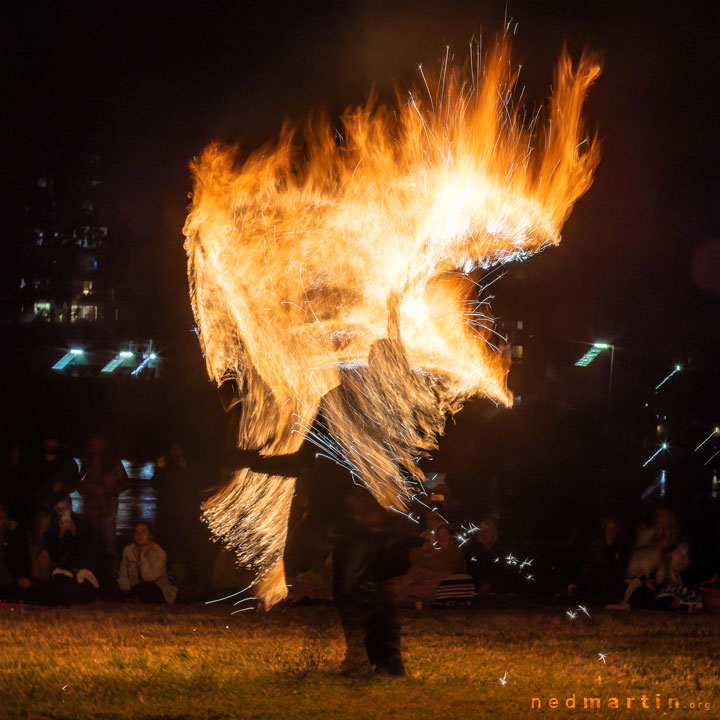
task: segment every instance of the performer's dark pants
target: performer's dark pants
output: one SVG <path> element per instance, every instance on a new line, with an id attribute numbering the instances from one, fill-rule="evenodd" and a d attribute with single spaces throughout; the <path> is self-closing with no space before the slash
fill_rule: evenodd
<path id="1" fill-rule="evenodd" d="M 366 533 L 336 540 L 333 551 L 333 597 L 339 609 L 347 646 L 346 666 L 352 665 L 352 657 L 357 658 L 365 651 L 370 662 L 378 671 L 396 675 L 404 674 L 400 645 L 400 633 L 396 610 L 384 589 L 385 578 L 382 568 L 387 546 L 387 537 L 382 534 Z"/>

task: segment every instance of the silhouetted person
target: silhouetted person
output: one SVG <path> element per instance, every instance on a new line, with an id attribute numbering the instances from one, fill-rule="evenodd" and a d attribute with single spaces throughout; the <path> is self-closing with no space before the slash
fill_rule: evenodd
<path id="1" fill-rule="evenodd" d="M 9 538 L 7 549 L 7 557 L 8 567 L 14 579 L 14 597 L 28 602 L 52 603 L 52 598 L 49 585 L 53 568 L 53 563 L 47 548 L 47 534 L 51 526 L 51 513 L 39 506 L 35 511 L 32 523 L 28 526 L 23 524 L 15 528 Z"/>
<path id="2" fill-rule="evenodd" d="M 92 435 L 89 440 L 87 455 L 83 462 L 82 477 L 79 489 L 84 501 L 84 516 L 91 522 L 107 559 L 110 577 L 116 577 L 118 563 L 118 554 L 116 540 L 116 529 L 119 493 L 130 487 L 129 479 L 122 463 L 118 457 L 109 452 L 105 439 L 100 435 Z"/>
<path id="3" fill-rule="evenodd" d="M 497 564 L 495 560 L 497 556 L 496 546 L 499 533 L 497 522 L 493 518 L 488 518 L 483 521 L 470 539 L 461 546 L 466 562 L 466 569 L 473 579 L 479 594 L 487 594 L 491 590 L 497 575 Z"/>
<path id="4" fill-rule="evenodd" d="M 156 472 L 152 480 L 157 496 L 156 513 L 154 526 L 156 537 L 167 553 L 169 566 L 173 575 L 183 587 L 198 581 L 201 574 L 198 557 L 205 533 L 200 517 L 200 500 L 197 478 L 192 467 L 189 467 L 181 444 L 176 442 L 171 445 L 169 452 L 158 460 Z"/>
<path id="5" fill-rule="evenodd" d="M 623 592 L 623 566 L 620 549 L 619 524 L 613 519 L 608 518 L 603 522 L 601 535 L 594 540 L 589 546 L 575 583 L 569 587 L 573 594 L 577 593 L 581 597 L 585 597 L 594 601 L 606 603 L 616 598 Z"/>
<path id="6" fill-rule="evenodd" d="M 17 522 L 30 519 L 32 514 L 32 504 L 33 500 L 30 480 L 28 463 L 23 459 L 21 446 L 17 443 L 13 443 L 9 446 L 6 458 L 0 469 L 0 501 L 11 518 Z"/>
<path id="7" fill-rule="evenodd" d="M 343 671 L 352 673 L 371 667 L 380 674 L 401 675 L 405 672 L 401 654 L 400 631 L 395 608 L 385 588 L 393 562 L 389 553 L 401 533 L 397 525 L 404 524 L 404 518 L 383 509 L 367 490 L 355 483 L 345 470 L 329 463 L 311 470 L 316 449 L 308 442 L 298 453 L 275 460 L 257 456 L 253 461 L 245 453 L 243 464 L 261 472 L 298 477 L 289 524 L 288 537 L 285 549 L 285 572 L 289 582 L 298 574 L 311 569 L 317 557 L 332 553 L 333 579 L 333 600 L 338 608 L 346 642 L 346 653 L 343 663 Z M 319 421 L 316 427 L 318 432 L 327 432 Z"/>
<path id="8" fill-rule="evenodd" d="M 40 505 L 50 511 L 56 501 L 68 495 L 77 488 L 79 477 L 77 465 L 66 449 L 54 434 L 46 434 L 43 441 L 41 456 L 33 467 L 31 480 L 32 488 L 33 510 Z M 30 520 L 32 513 L 26 518 Z"/>

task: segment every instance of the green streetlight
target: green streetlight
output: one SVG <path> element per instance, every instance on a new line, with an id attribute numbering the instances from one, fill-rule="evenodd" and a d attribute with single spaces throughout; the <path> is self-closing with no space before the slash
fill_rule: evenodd
<path id="1" fill-rule="evenodd" d="M 609 412 L 611 405 L 611 397 L 613 373 L 614 361 L 614 344 L 601 341 L 597 341 L 592 343 L 588 350 L 574 365 L 578 367 L 587 367 L 599 354 L 608 349 L 611 351 L 609 378 L 608 389 L 608 398 L 607 403 Z"/>

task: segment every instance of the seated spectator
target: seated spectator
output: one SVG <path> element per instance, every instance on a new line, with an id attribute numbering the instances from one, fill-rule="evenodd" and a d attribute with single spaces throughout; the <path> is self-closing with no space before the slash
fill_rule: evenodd
<path id="1" fill-rule="evenodd" d="M 167 557 L 165 551 L 153 540 L 151 527 L 146 522 L 138 522 L 135 527 L 133 543 L 125 547 L 122 555 L 118 580 L 121 593 L 127 598 L 140 600 L 145 603 L 174 603 L 178 589 L 170 582 L 167 571 Z"/>
<path id="2" fill-rule="evenodd" d="M 28 528 L 24 525 L 17 526 L 9 537 L 7 549 L 7 564 L 14 581 L 13 597 L 27 602 L 51 603 L 49 584 L 53 567 L 52 561 L 46 546 L 46 535 L 51 525 L 51 517 L 48 511 L 41 507 L 35 511 L 32 527 Z"/>
<path id="3" fill-rule="evenodd" d="M 429 502 L 446 522 L 450 523 L 454 523 L 458 520 L 458 515 L 461 509 L 459 503 L 453 498 L 451 490 L 447 484 L 439 484 L 432 489 L 428 498 Z"/>
<path id="4" fill-rule="evenodd" d="M 383 578 L 390 578 L 403 575 L 411 568 L 410 554 L 414 549 L 422 547 L 426 541 L 421 534 L 419 525 L 415 523 L 403 523 L 396 528 L 396 540 L 388 545 L 381 558 L 378 558 L 376 564 L 379 576 Z M 431 542 L 435 539 L 433 534 Z"/>
<path id="5" fill-rule="evenodd" d="M 623 588 L 623 574 L 620 550 L 619 531 L 619 525 L 614 519 L 608 518 L 602 523 L 602 533 L 589 546 L 585 558 L 574 583 L 568 587 L 570 594 L 605 603 L 619 596 Z"/>
<path id="6" fill-rule="evenodd" d="M 435 543 L 435 532 L 437 528 L 445 522 L 436 509 L 431 510 L 426 510 L 424 520 L 424 527 L 420 535 L 424 542 Z"/>
<path id="7" fill-rule="evenodd" d="M 499 533 L 497 522 L 491 518 L 487 518 L 480 525 L 471 539 L 461 547 L 464 554 L 468 573 L 472 576 L 479 594 L 487 594 L 490 590 L 497 573 L 497 565 L 495 561 L 497 555 L 494 551 Z"/>
<path id="8" fill-rule="evenodd" d="M 289 602 L 299 602 L 305 600 L 313 600 L 330 601 L 332 597 L 332 557 L 329 553 L 324 559 L 318 558 L 309 570 L 297 574 L 291 581 L 288 597 Z"/>
<path id="9" fill-rule="evenodd" d="M 678 580 L 679 575 L 689 564 L 690 551 L 689 544 L 682 540 L 677 516 L 670 510 L 660 509 L 655 512 L 653 523 L 640 525 L 634 549 L 625 573 L 626 588 L 621 602 L 607 607 L 613 609 L 645 608 L 654 606 L 659 583 L 665 584 L 669 581 Z"/>
<path id="10" fill-rule="evenodd" d="M 97 542 L 91 525 L 83 516 L 73 513 L 70 497 L 66 496 L 55 503 L 50 529 L 46 534 L 47 549 L 54 566 L 51 578 L 51 591 L 56 602 L 62 605 L 91 602 L 95 598 L 99 585 L 96 575 L 98 568 L 96 560 L 97 554 Z"/>
<path id="11" fill-rule="evenodd" d="M 449 527 L 445 525 L 441 525 L 436 528 L 434 542 L 427 541 L 422 547 L 413 549 L 410 553 L 411 567 L 405 575 L 389 579 L 386 589 L 395 602 L 420 604 L 430 601 L 434 596 L 441 582 L 454 574 L 463 572 L 465 567 L 465 558 L 459 547 L 454 542 Z"/>

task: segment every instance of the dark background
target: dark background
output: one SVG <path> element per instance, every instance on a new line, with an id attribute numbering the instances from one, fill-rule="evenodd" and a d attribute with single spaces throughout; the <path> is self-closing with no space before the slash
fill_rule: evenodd
<path id="1" fill-rule="evenodd" d="M 44 423 L 62 424 L 69 443 L 79 445 L 88 430 L 101 425 L 116 435 L 129 453 L 150 455 L 172 436 L 181 436 L 198 454 L 215 452 L 224 442 L 224 422 L 215 393 L 205 378 L 188 301 L 182 231 L 190 189 L 188 163 L 211 139 L 233 142 L 249 150 L 274 137 L 285 119 L 297 124 L 318 108 L 336 118 L 345 106 L 362 103 L 372 88 L 384 100 L 417 79 L 417 63 L 436 68 L 448 45 L 462 57 L 473 34 L 490 43 L 509 21 L 530 107 L 544 104 L 563 43 L 576 58 L 585 47 L 603 53 L 604 69 L 585 106 L 590 128 L 599 130 L 603 154 L 594 185 L 573 211 L 560 246 L 511 269 L 495 287 L 495 314 L 513 321 L 522 318 L 525 329 L 524 395 L 535 398 L 509 415 L 480 402 L 470 404 L 450 427 L 434 464 L 448 475 L 470 507 L 485 509 L 490 477 L 499 475 L 504 506 L 538 512 L 543 532 L 558 532 L 557 517 L 591 518 L 606 509 L 628 508 L 651 478 L 639 469 L 658 442 L 654 434 L 656 417 L 672 408 L 678 494 L 690 503 L 694 485 L 707 479 L 685 456 L 719 418 L 717 369 L 720 277 L 717 120 L 720 114 L 717 46 L 719 5 L 711 2 L 598 2 L 533 0 L 526 2 L 169 2 L 26 2 L 2 11 L 2 195 L 8 277 L 12 275 L 13 220 L 28 182 L 35 176 L 38 153 L 99 153 L 105 161 L 117 286 L 129 310 L 124 322 L 137 335 L 160 338 L 168 369 L 161 385 L 65 383 L 31 367 L 16 334 L 6 332 L 3 420 L 26 433 Z M 611 409 L 606 404 L 607 353 L 588 371 L 587 390 L 552 369 L 571 365 L 598 338 L 615 344 Z M 652 390 L 678 361 L 685 370 L 661 399 Z"/>

